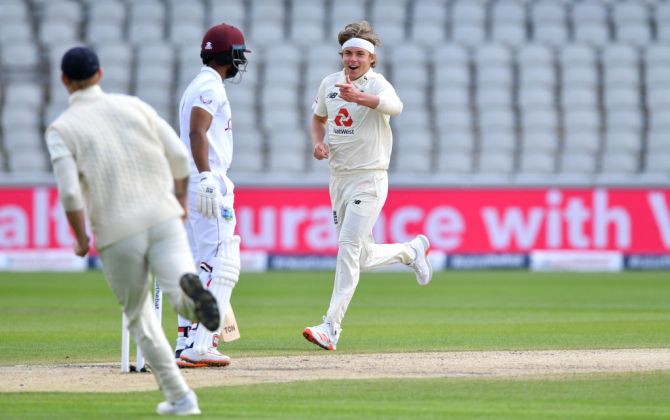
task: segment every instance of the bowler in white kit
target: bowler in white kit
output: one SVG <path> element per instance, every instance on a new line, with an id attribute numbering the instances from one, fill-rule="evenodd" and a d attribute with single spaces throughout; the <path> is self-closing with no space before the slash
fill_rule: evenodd
<path id="1" fill-rule="evenodd" d="M 429 241 L 425 235 L 419 235 L 407 243 L 385 244 L 374 244 L 372 229 L 380 214 L 388 193 L 388 170 L 392 148 L 392 135 L 389 120 L 402 112 L 403 106 L 392 85 L 380 74 L 373 71 L 376 61 L 375 48 L 379 43 L 379 38 L 367 21 L 360 21 L 348 25 L 338 35 L 344 70 L 326 76 L 321 83 L 313 107 L 311 130 L 314 157 L 318 160 L 328 159 L 330 171 L 329 189 L 338 241 L 338 249 L 334 288 L 329 307 L 321 325 L 304 328 L 303 337 L 325 350 L 335 350 L 342 330 L 341 325 L 348 306 L 355 292 L 361 272 L 396 263 L 403 263 L 414 269 L 419 285 L 427 285 L 432 277 L 432 268 L 428 259 Z"/>

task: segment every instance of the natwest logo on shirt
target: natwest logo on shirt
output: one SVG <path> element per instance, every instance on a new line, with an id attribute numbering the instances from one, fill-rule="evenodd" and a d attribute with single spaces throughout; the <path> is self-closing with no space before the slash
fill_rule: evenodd
<path id="1" fill-rule="evenodd" d="M 342 127 L 342 126 L 346 127 L 350 127 L 353 123 L 353 121 L 347 109 L 343 107 L 339 109 L 338 113 L 334 119 L 334 122 L 336 126 Z"/>

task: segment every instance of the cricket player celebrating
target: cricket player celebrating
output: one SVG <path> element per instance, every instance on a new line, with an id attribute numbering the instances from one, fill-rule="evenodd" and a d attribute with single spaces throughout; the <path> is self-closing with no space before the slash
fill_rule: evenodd
<path id="1" fill-rule="evenodd" d="M 158 404 L 157 413 L 163 415 L 200 415 L 196 395 L 187 385 L 174 362 L 170 345 L 156 316 L 149 295 L 149 271 L 154 273 L 161 287 L 177 310 L 189 319 L 198 320 L 212 330 L 218 329 L 220 322 L 219 308 L 213 296 L 203 288 L 197 276 L 180 216 L 185 215 L 188 168 L 187 151 L 172 128 L 147 104 L 134 97 L 104 93 L 98 85 L 102 75 L 97 55 L 91 49 L 76 47 L 67 51 L 62 58 L 62 81 L 69 93 L 69 107 L 47 129 L 46 138 L 61 202 L 76 239 L 75 253 L 82 257 L 88 253 L 90 240 L 85 227 L 85 217 L 89 217 L 103 264 L 103 272 L 128 320 L 128 328 L 143 353 L 167 401 Z"/>
<path id="2" fill-rule="evenodd" d="M 429 242 L 425 235 L 419 235 L 407 244 L 374 244 L 372 230 L 385 202 L 388 191 L 387 171 L 392 149 L 392 134 L 389 123 L 390 117 L 401 113 L 403 105 L 391 84 L 381 75 L 373 71 L 376 61 L 375 46 L 379 44 L 379 38 L 366 20 L 347 25 L 338 35 L 344 70 L 325 77 L 321 83 L 314 103 L 311 130 L 314 157 L 318 160 L 329 159 L 330 177 L 329 188 L 338 241 L 338 251 L 334 287 L 329 308 L 322 324 L 304 329 L 303 337 L 326 350 L 335 350 L 341 331 L 341 323 L 358 284 L 360 272 L 399 262 L 406 264 L 414 270 L 419 285 L 427 285 L 432 277 L 432 268 L 428 259 Z M 327 128 L 328 145 L 323 142 Z"/>
<path id="3" fill-rule="evenodd" d="M 234 232 L 236 221 L 233 206 L 234 201 L 233 184 L 227 175 L 233 154 L 233 136 L 230 107 L 223 81 L 238 76 L 238 72 L 245 72 L 247 63 L 245 41 L 240 29 L 226 24 L 219 24 L 209 29 L 204 36 L 201 46 L 201 58 L 204 65 L 199 73 L 187 87 L 181 99 L 179 111 L 180 137 L 190 152 L 191 184 L 189 188 L 189 217 L 186 223 L 186 230 L 194 257 L 200 268 L 200 280 L 217 298 L 221 315 L 226 313 L 232 292 L 239 278 L 240 262 L 239 248 L 241 239 Z M 219 331 L 211 331 L 180 317 L 176 350 L 177 364 L 182 367 L 227 366 L 231 359 L 217 350 Z"/>

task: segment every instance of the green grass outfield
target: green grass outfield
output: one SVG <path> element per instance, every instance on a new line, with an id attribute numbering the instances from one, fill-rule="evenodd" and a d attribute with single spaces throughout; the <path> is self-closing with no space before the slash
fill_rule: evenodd
<path id="1" fill-rule="evenodd" d="M 522 271 L 439 272 L 427 288 L 418 287 L 410 273 L 364 274 L 348 311 L 337 352 L 341 354 L 382 352 L 670 347 L 670 274 L 666 272 L 629 272 L 618 274 L 535 274 Z M 359 418 L 366 417 L 389 418 L 670 418 L 670 371 L 649 373 L 569 375 L 554 379 L 446 379 L 331 381 L 243 386 L 199 389 L 202 412 L 213 418 L 224 413 L 236 418 L 301 417 Z M 120 310 L 100 273 L 67 274 L 45 273 L 0 273 L 0 365 L 102 362 L 120 361 Z M 301 337 L 303 327 L 319 323 L 330 299 L 332 272 L 244 274 L 232 298 L 243 339 L 225 346 L 225 352 L 233 357 L 313 354 L 319 350 Z M 36 393 L 0 394 L 0 418 L 151 418 L 156 403 L 162 400 L 158 391 L 128 394 L 98 394 Z M 174 340 L 175 317 L 170 308 L 164 309 L 164 322 L 170 341 Z"/>

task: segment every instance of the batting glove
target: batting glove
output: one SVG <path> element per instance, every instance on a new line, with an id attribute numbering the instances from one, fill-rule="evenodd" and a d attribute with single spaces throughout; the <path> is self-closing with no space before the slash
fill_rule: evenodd
<path id="1" fill-rule="evenodd" d="M 197 193 L 196 202 L 196 210 L 202 214 L 206 218 L 212 218 L 218 215 L 220 207 L 222 207 L 222 197 L 220 192 L 218 183 L 211 172 L 202 172 L 199 174 L 200 180 L 196 193 Z"/>

